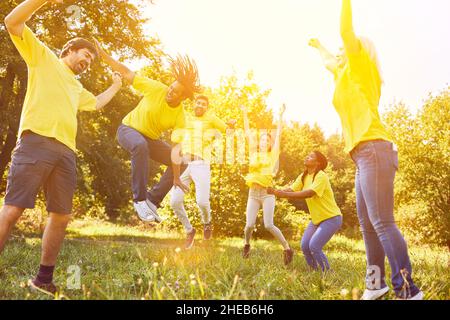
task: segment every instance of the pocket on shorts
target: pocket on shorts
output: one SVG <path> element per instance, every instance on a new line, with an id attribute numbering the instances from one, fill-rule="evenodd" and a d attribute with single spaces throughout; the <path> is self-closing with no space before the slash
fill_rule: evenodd
<path id="1" fill-rule="evenodd" d="M 33 178 L 35 175 L 37 160 L 32 158 L 32 157 L 20 152 L 15 152 L 12 161 L 10 170 L 8 176 L 8 182 L 11 183 L 15 182 L 22 186 L 33 183 Z"/>
<path id="2" fill-rule="evenodd" d="M 33 155 L 28 153 L 31 153 L 29 152 L 23 152 L 26 150 L 21 150 L 19 149 L 14 152 L 12 160 L 12 164 L 23 165 L 34 165 L 37 163 L 37 159 L 33 157 Z"/>

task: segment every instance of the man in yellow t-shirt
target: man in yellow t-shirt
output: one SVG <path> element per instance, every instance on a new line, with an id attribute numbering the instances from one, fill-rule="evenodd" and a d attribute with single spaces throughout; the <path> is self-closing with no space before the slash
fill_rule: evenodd
<path id="1" fill-rule="evenodd" d="M 325 272 L 330 269 L 329 261 L 323 251 L 323 247 L 329 242 L 332 237 L 340 228 L 342 224 L 342 215 L 340 210 L 336 203 L 329 179 L 324 171 L 328 165 L 328 161 L 324 155 L 317 151 L 313 151 L 305 160 L 305 164 L 306 170 L 299 176 L 290 189 L 284 190 L 269 189 L 267 192 L 281 198 L 305 199 L 311 216 L 311 221 L 302 237 L 301 246 L 303 253 L 308 264 L 314 270 L 320 269 Z"/>
<path id="2" fill-rule="evenodd" d="M 143 96 L 137 107 L 130 112 L 123 120 L 117 132 L 117 138 L 120 145 L 131 154 L 132 187 L 134 207 L 140 219 L 145 222 L 161 222 L 162 220 L 156 211 L 165 197 L 172 187 L 188 192 L 188 188 L 182 183 L 180 176 L 185 167 L 182 163 L 179 143 L 172 146 L 161 140 L 162 133 L 169 130 L 176 131 L 185 127 L 185 114 L 181 103 L 187 99 L 193 99 L 195 93 L 200 91 L 198 71 L 195 62 L 188 57 L 179 56 L 175 59 L 170 59 L 172 74 L 175 80 L 169 87 L 160 82 L 137 74 L 121 63 L 115 60 L 101 48 L 101 44 L 97 41 L 97 47 L 104 61 L 111 66 L 114 71 L 119 72 L 128 83 Z M 151 190 L 147 192 L 150 159 L 168 166 L 159 182 Z"/>
<path id="3" fill-rule="evenodd" d="M 212 111 L 208 110 L 209 106 L 209 99 L 204 95 L 196 97 L 194 105 L 194 115 L 190 114 L 186 116 L 186 125 L 184 129 L 175 131 L 173 135 L 173 140 L 178 143 L 181 143 L 183 158 L 187 161 L 188 165 L 181 177 L 181 182 L 188 187 L 193 181 L 195 186 L 197 204 L 202 215 L 202 220 L 204 227 L 204 240 L 210 240 L 212 235 L 211 219 L 210 196 L 211 172 L 210 168 L 212 147 L 215 138 L 221 133 L 225 133 L 227 128 L 233 128 L 236 122 L 235 120 L 230 120 L 227 124 L 215 115 Z M 187 234 L 186 249 L 190 249 L 193 245 L 196 230 L 192 227 L 184 207 L 184 200 L 185 192 L 179 188 L 173 188 L 171 195 L 171 205 L 174 211 L 183 225 Z"/>
<path id="4" fill-rule="evenodd" d="M 5 25 L 16 48 L 28 66 L 28 87 L 22 111 L 17 145 L 13 153 L 12 162 L 7 181 L 7 188 L 4 205 L 0 212 L 0 250 L 1 252 L 13 227 L 26 208 L 34 208 L 38 191 L 43 186 L 46 198 L 47 210 L 50 214 L 42 242 L 41 264 L 36 278 L 31 282 L 31 286 L 53 293 L 58 290 L 52 281 L 54 268 L 64 237 L 66 227 L 71 217 L 73 195 L 76 187 L 76 150 L 75 141 L 77 130 L 77 111 L 94 111 L 103 108 L 121 88 L 121 75 L 113 75 L 114 83 L 108 90 L 96 97 L 84 88 L 75 76 L 86 71 L 97 55 L 96 47 L 86 39 L 78 38 L 70 40 L 63 48 L 59 58 L 43 44 L 25 24 L 35 12 L 47 2 L 42 0 L 26 0 L 15 8 L 5 19 Z"/>
<path id="5" fill-rule="evenodd" d="M 353 27 L 353 18 L 351 0 L 342 0 L 341 25 L 341 35 L 344 46 L 337 58 L 323 47 L 317 39 L 311 40 L 310 45 L 318 49 L 327 67 L 334 75 L 336 87 L 333 101 L 335 108 L 341 119 L 346 152 L 350 154 L 357 167 L 355 182 L 357 209 L 367 253 L 367 287 L 363 295 L 362 300 L 377 300 L 390 290 L 385 281 L 385 255 L 390 263 L 393 288 L 398 299 L 423 300 L 424 293 L 414 284 L 412 277 L 412 269 L 406 243 L 395 222 L 394 212 L 394 180 L 398 164 L 398 152 L 382 122 L 378 110 L 383 80 L 377 54 L 374 45 L 369 39 L 356 36 Z"/>

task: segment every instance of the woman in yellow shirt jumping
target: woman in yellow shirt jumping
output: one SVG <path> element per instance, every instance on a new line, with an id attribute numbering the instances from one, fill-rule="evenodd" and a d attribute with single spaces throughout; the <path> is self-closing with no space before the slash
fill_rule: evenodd
<path id="1" fill-rule="evenodd" d="M 275 196 L 267 193 L 267 188 L 273 187 L 273 176 L 277 173 L 280 150 L 280 140 L 282 125 L 282 117 L 285 110 L 284 104 L 280 111 L 278 126 L 275 141 L 272 146 L 272 137 L 270 133 L 264 132 L 259 138 L 259 150 L 253 153 L 252 142 L 250 145 L 249 172 L 245 178 L 246 184 L 250 187 L 246 213 L 246 223 L 244 235 L 245 239 L 245 244 L 243 252 L 243 257 L 248 259 L 250 252 L 250 241 L 256 222 L 258 211 L 262 206 L 265 227 L 282 245 L 284 249 L 284 262 L 286 266 L 292 262 L 294 251 L 290 248 L 289 244 L 280 230 L 274 224 Z M 247 112 L 246 108 L 243 106 L 244 116 L 244 123 L 246 135 L 250 142 L 252 141 Z"/>
<path id="2" fill-rule="evenodd" d="M 401 299 L 422 300 L 424 295 L 412 281 L 412 269 L 405 240 L 396 225 L 394 214 L 394 180 L 398 165 L 398 152 L 382 122 L 378 110 L 382 84 L 382 76 L 378 59 L 373 43 L 366 38 L 357 37 L 353 28 L 351 0 L 342 0 L 341 35 L 345 47 L 337 57 L 331 54 L 315 39 L 311 40 L 310 45 L 318 49 L 324 60 L 326 66 L 334 75 L 336 87 L 333 103 L 341 119 L 346 150 L 352 158 L 357 168 L 355 183 L 357 211 L 365 243 L 367 258 L 367 266 L 366 289 L 362 298 L 366 300 L 375 300 L 386 294 L 390 290 L 385 281 L 385 256 L 390 262 L 392 283 L 396 296 Z"/>
<path id="3" fill-rule="evenodd" d="M 330 266 L 327 258 L 322 249 L 329 241 L 342 225 L 342 215 L 340 210 L 336 203 L 329 179 L 327 175 L 324 171 L 328 165 L 328 161 L 324 155 L 318 151 L 314 151 L 306 158 L 305 163 L 306 169 L 296 180 L 291 189 L 283 190 L 268 189 L 268 193 L 281 198 L 302 199 L 306 199 L 312 220 L 305 231 L 301 241 L 301 248 L 308 264 L 312 269 L 316 270 L 320 267 L 324 271 L 330 270 Z"/>

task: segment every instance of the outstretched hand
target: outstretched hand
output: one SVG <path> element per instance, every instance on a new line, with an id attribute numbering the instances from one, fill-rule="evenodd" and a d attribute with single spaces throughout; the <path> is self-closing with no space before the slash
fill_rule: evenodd
<path id="1" fill-rule="evenodd" d="M 310 46 L 317 49 L 321 46 L 321 44 L 319 40 L 315 38 L 311 39 L 309 42 L 309 46 Z"/>
<path id="2" fill-rule="evenodd" d="M 120 73 L 116 72 L 114 72 L 112 76 L 113 82 L 114 85 L 120 88 L 121 86 L 122 88 L 122 75 Z"/>

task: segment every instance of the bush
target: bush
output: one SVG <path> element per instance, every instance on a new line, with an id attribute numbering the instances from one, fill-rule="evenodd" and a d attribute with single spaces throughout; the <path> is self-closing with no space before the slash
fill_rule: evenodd
<path id="1" fill-rule="evenodd" d="M 402 231 L 409 242 L 420 245 L 427 244 L 434 245 L 432 244 L 445 245 L 445 234 L 447 231 L 444 224 L 440 220 L 433 216 L 433 212 L 426 203 L 418 201 L 401 206 L 397 211 L 396 218 L 399 227 Z"/>

